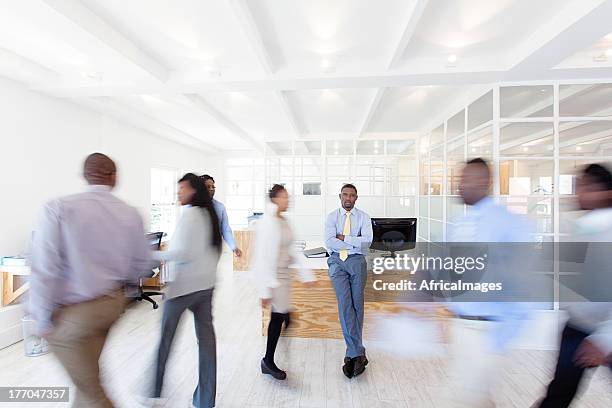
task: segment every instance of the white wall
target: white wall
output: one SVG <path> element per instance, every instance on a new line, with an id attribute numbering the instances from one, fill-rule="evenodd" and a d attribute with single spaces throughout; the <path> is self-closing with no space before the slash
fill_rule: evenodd
<path id="1" fill-rule="evenodd" d="M 221 159 L 201 151 L 175 143 L 70 102 L 29 91 L 18 83 L 0 78 L 0 256 L 20 253 L 26 249 L 37 214 L 43 202 L 51 198 L 80 191 L 85 186 L 81 175 L 83 159 L 89 154 L 96 151 L 108 154 L 118 165 L 118 178 L 117 195 L 139 209 L 147 226 L 150 197 L 150 167 L 164 166 L 176 168 L 181 171 L 208 172 L 216 175 L 217 181 L 222 185 Z M 3 322 L 0 307 L 0 332 L 9 326 L 7 322 Z"/>

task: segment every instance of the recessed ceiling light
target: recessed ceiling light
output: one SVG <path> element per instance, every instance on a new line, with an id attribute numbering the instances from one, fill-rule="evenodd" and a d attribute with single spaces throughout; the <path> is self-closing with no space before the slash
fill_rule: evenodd
<path id="1" fill-rule="evenodd" d="M 608 57 L 612 57 L 612 48 L 608 49 L 607 49 L 604 54 Z"/>
<path id="2" fill-rule="evenodd" d="M 447 59 L 448 63 L 452 64 L 456 63 L 458 58 L 456 54 L 450 54 Z"/>
<path id="3" fill-rule="evenodd" d="M 335 72 L 336 68 L 335 64 L 331 59 L 325 58 L 320 61 L 320 66 L 321 72 L 326 73 L 330 73 Z"/>
<path id="4" fill-rule="evenodd" d="M 522 150 L 525 152 L 526 152 L 530 149 L 526 146 L 523 146 Z"/>
<path id="5" fill-rule="evenodd" d="M 378 154 L 379 152 L 378 148 L 377 150 L 376 148 L 374 151 L 374 154 Z"/>
<path id="6" fill-rule="evenodd" d="M 475 153 L 476 152 L 476 148 L 474 147 L 471 148 L 472 153 Z"/>
<path id="7" fill-rule="evenodd" d="M 576 150 L 578 151 L 582 150 L 581 146 L 576 146 Z"/>

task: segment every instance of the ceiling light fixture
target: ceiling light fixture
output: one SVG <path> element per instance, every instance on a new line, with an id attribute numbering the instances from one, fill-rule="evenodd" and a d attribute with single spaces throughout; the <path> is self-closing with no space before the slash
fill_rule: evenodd
<path id="1" fill-rule="evenodd" d="M 454 67 L 458 59 L 458 56 L 455 54 L 449 54 L 447 58 L 447 67 Z"/>
<path id="2" fill-rule="evenodd" d="M 582 150 L 581 146 L 576 146 L 576 151 L 581 151 Z"/>
<path id="3" fill-rule="evenodd" d="M 334 62 L 330 59 L 326 58 L 320 61 L 320 66 L 321 72 L 326 73 L 332 73 L 336 71 L 336 66 Z"/>
<path id="4" fill-rule="evenodd" d="M 612 57 L 612 48 L 608 49 L 603 53 L 608 57 Z"/>
<path id="5" fill-rule="evenodd" d="M 526 152 L 530 149 L 526 146 L 523 146 L 522 150 L 525 152 Z"/>

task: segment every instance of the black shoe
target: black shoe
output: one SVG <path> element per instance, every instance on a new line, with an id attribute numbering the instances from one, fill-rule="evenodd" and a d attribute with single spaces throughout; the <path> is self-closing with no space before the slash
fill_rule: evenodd
<path id="1" fill-rule="evenodd" d="M 281 370 L 277 367 L 275 365 L 273 366 L 267 363 L 265 359 L 261 359 L 261 370 L 263 374 L 268 374 L 270 375 L 274 378 L 278 380 L 285 380 L 286 378 L 286 372 Z"/>
<path id="2" fill-rule="evenodd" d="M 345 376 L 349 379 L 353 377 L 354 367 L 354 361 L 352 358 L 346 357 L 344 359 L 344 364 L 342 368 L 342 370 Z"/>
<path id="3" fill-rule="evenodd" d="M 359 356 L 352 359 L 353 361 L 354 366 L 353 371 L 353 376 L 355 377 L 363 373 L 368 363 L 368 361 L 365 355 L 363 356 Z"/>

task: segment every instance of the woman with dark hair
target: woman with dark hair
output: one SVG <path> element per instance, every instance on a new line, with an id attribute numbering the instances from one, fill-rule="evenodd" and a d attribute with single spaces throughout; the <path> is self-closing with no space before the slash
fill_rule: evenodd
<path id="1" fill-rule="evenodd" d="M 287 190 L 281 185 L 275 184 L 269 192 L 270 203 L 263 217 L 256 227 L 254 252 L 251 267 L 253 278 L 264 308 L 271 304 L 271 318 L 268 328 L 268 333 L 266 353 L 261 362 L 262 373 L 269 374 L 276 379 L 283 381 L 286 377 L 286 373 L 277 367 L 274 361 L 275 350 L 280 336 L 283 322 L 288 326 L 290 322 L 290 311 L 292 278 L 289 264 L 298 264 L 301 280 L 313 286 L 315 279 L 313 273 L 304 264 L 304 255 L 298 252 L 293 242 L 293 235 L 288 222 L 282 214 L 289 208 L 289 198 Z"/>
<path id="2" fill-rule="evenodd" d="M 168 262 L 169 282 L 163 309 L 161 337 L 158 353 L 154 393 L 153 398 L 160 398 L 162 389 L 165 369 L 177 326 L 183 313 L 188 309 L 193 313 L 199 352 L 199 381 L 193 396 L 193 404 L 197 407 L 211 407 L 215 406 L 216 384 L 216 343 L 211 311 L 213 292 L 216 280 L 216 270 L 221 251 L 221 237 L 217 215 L 214 209 L 210 195 L 198 176 L 188 172 L 178 182 L 178 199 L 182 207 L 182 214 L 171 240 L 168 250 L 155 253 L 158 260 Z"/>

